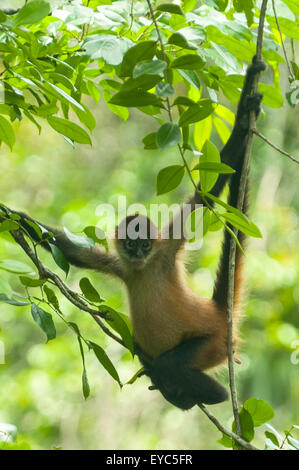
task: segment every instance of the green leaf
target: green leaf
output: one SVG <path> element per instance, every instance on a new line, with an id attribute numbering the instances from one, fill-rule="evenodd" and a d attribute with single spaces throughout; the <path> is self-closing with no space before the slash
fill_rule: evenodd
<path id="1" fill-rule="evenodd" d="M 50 82 L 43 82 L 45 83 L 40 83 L 40 87 L 50 94 L 64 103 L 73 105 L 78 108 L 82 111 L 84 112 L 84 109 L 82 105 L 76 100 L 66 92 L 59 87 Z"/>
<path id="2" fill-rule="evenodd" d="M 242 437 L 248 442 L 251 442 L 254 437 L 254 425 L 253 420 L 250 414 L 246 409 L 242 408 L 239 413 L 240 422 L 241 430 Z M 232 427 L 232 431 L 236 433 L 236 425 L 234 420 Z"/>
<path id="3" fill-rule="evenodd" d="M 210 223 L 208 228 L 210 232 L 214 232 L 219 230 L 223 227 L 223 223 L 220 218 L 219 219 L 215 213 L 211 213 L 210 219 Z"/>
<path id="4" fill-rule="evenodd" d="M 137 63 L 133 70 L 133 78 L 137 78 L 143 75 L 157 75 L 162 74 L 167 66 L 166 62 L 162 60 L 154 60 L 150 61 L 144 61 Z"/>
<path id="5" fill-rule="evenodd" d="M 242 219 L 243 219 L 247 224 L 248 220 L 247 216 L 240 211 L 236 208 L 228 204 L 210 193 L 206 193 L 205 196 L 212 200 L 214 202 L 222 207 L 223 207 L 228 211 L 233 213 L 237 215 L 236 216 Z"/>
<path id="6" fill-rule="evenodd" d="M 273 444 L 277 447 L 281 446 L 280 445 L 278 440 L 276 436 L 276 435 L 269 431 L 265 431 L 265 436 L 269 439 L 270 439 Z"/>
<path id="7" fill-rule="evenodd" d="M 12 220 L 5 220 L 4 222 L 0 223 L 0 232 L 13 230 L 17 230 L 19 228 L 19 224 L 16 222 Z"/>
<path id="8" fill-rule="evenodd" d="M 220 162 L 220 155 L 218 150 L 215 145 L 210 142 L 211 141 L 206 141 L 202 149 L 202 153 L 203 153 L 200 157 L 200 164 L 210 163 L 214 163 L 218 164 L 222 162 Z M 200 181 L 201 187 L 204 192 L 208 192 L 211 188 L 212 189 L 218 178 L 217 173 L 211 173 L 210 171 L 200 170 Z"/>
<path id="9" fill-rule="evenodd" d="M 223 121 L 217 117 L 213 116 L 213 123 L 216 130 L 223 144 L 226 144 L 231 134 L 231 131 Z"/>
<path id="10" fill-rule="evenodd" d="M 258 238 L 262 238 L 262 235 L 259 229 L 253 222 L 249 221 L 245 221 L 244 218 L 241 218 L 235 214 L 229 213 L 222 213 L 221 216 L 223 218 L 236 228 L 246 234 L 252 237 Z"/>
<path id="11" fill-rule="evenodd" d="M 34 279 L 24 276 L 20 276 L 20 280 L 23 285 L 29 287 L 38 287 L 43 285 L 43 284 L 48 281 L 45 279 Z"/>
<path id="12" fill-rule="evenodd" d="M 90 281 L 86 276 L 79 281 L 80 288 L 85 298 L 92 302 L 99 303 L 103 302 L 103 300 L 97 291 L 92 285 Z"/>
<path id="13" fill-rule="evenodd" d="M 140 368 L 125 384 L 126 385 L 130 385 L 136 382 L 136 381 L 141 375 L 144 371 L 144 367 Z"/>
<path id="14" fill-rule="evenodd" d="M 156 91 L 157 96 L 160 98 L 170 97 L 170 96 L 174 95 L 175 91 L 173 87 L 173 86 L 168 83 L 164 82 L 161 82 L 157 84 Z"/>
<path id="15" fill-rule="evenodd" d="M 40 327 L 43 330 L 47 337 L 47 342 L 56 337 L 56 331 L 54 323 L 51 314 L 50 314 L 37 305 L 33 303 L 31 306 L 31 311 L 33 318 L 35 321 Z"/>
<path id="16" fill-rule="evenodd" d="M 178 165 L 173 165 L 162 169 L 158 174 L 157 179 L 157 196 L 171 191 L 177 187 L 181 182 L 184 176 L 185 170 L 184 166 Z"/>
<path id="17" fill-rule="evenodd" d="M 55 245 L 51 243 L 49 243 L 50 248 L 52 253 L 53 258 L 56 264 L 65 272 L 66 276 L 68 275 L 69 269 L 70 268 L 69 264 L 61 250 Z"/>
<path id="18" fill-rule="evenodd" d="M 90 388 L 88 380 L 86 368 L 84 366 L 82 376 L 82 383 L 83 395 L 86 400 L 90 394 Z"/>
<path id="19" fill-rule="evenodd" d="M 6 260 L 0 260 L 0 269 L 13 273 L 20 274 L 25 274 L 32 273 L 33 269 L 29 266 L 24 263 L 14 260 L 4 259 Z"/>
<path id="20" fill-rule="evenodd" d="M 109 91 L 105 89 L 103 92 L 103 95 L 106 103 L 109 109 L 120 118 L 125 122 L 126 122 L 129 116 L 129 110 L 125 107 L 115 105 L 110 103 L 110 101 L 113 96 L 113 94 L 109 92 Z"/>
<path id="21" fill-rule="evenodd" d="M 99 103 L 101 96 L 101 94 L 98 88 L 94 82 L 90 80 L 87 80 L 86 83 L 87 90 L 89 95 L 94 99 L 96 103 Z"/>
<path id="22" fill-rule="evenodd" d="M 144 41 L 130 48 L 125 54 L 121 65 L 120 76 L 121 77 L 131 76 L 134 68 L 137 63 L 143 60 L 148 60 L 152 59 L 156 51 L 156 41 Z"/>
<path id="23" fill-rule="evenodd" d="M 203 146 L 207 140 L 209 140 L 211 136 L 212 130 L 212 118 L 213 117 L 209 116 L 208 117 L 194 124 L 194 132 L 193 136 L 194 142 L 198 150 L 201 151 Z"/>
<path id="24" fill-rule="evenodd" d="M 43 287 L 45 294 L 46 292 L 47 299 L 50 304 L 57 310 L 60 310 L 59 303 L 57 298 L 56 295 L 53 290 L 46 285 Z"/>
<path id="25" fill-rule="evenodd" d="M 0 293 L 0 302 L 1 302 L 16 306 L 25 306 L 30 304 L 30 302 L 23 302 L 13 298 L 8 298 L 6 294 L 4 294 Z"/>
<path id="26" fill-rule="evenodd" d="M 178 105 L 187 106 L 189 107 L 195 104 L 196 104 L 196 102 L 189 98 L 185 96 L 180 96 L 176 97 L 173 103 L 173 105 Z"/>
<path id="27" fill-rule="evenodd" d="M 185 37 L 181 34 L 177 32 L 170 36 L 168 40 L 168 44 L 173 44 L 185 49 L 195 50 L 196 48 L 196 47 L 188 43 L 188 42 Z"/>
<path id="28" fill-rule="evenodd" d="M 230 174 L 235 172 L 235 170 L 226 164 L 213 162 L 206 161 L 208 162 L 201 162 L 195 166 L 192 170 L 193 171 L 198 170 L 202 170 L 210 172 L 214 172 L 220 174 Z"/>
<path id="29" fill-rule="evenodd" d="M 163 3 L 165 4 L 160 4 L 156 9 L 157 11 L 161 11 L 184 16 L 184 12 L 182 10 L 178 5 L 171 3 Z"/>
<path id="30" fill-rule="evenodd" d="M 48 122 L 53 129 L 68 138 L 75 142 L 92 145 L 90 137 L 84 129 L 80 126 L 66 119 L 54 116 L 52 116 L 47 118 Z"/>
<path id="31" fill-rule="evenodd" d="M 299 450 L 299 441 L 291 436 L 289 435 L 287 438 L 288 443 L 294 448 L 297 450 Z"/>
<path id="32" fill-rule="evenodd" d="M 0 12 L 0 23 L 2 23 L 6 21 L 7 17 L 3 11 L 1 9 Z"/>
<path id="33" fill-rule="evenodd" d="M 40 105 L 39 107 L 35 108 L 35 114 L 42 117 L 46 117 L 50 115 L 55 114 L 58 112 L 58 108 L 55 102 L 52 102 L 52 103 Z"/>
<path id="34" fill-rule="evenodd" d="M 118 382 L 120 386 L 122 385 L 118 374 L 114 366 L 104 350 L 100 346 L 93 342 L 89 341 L 88 340 L 88 344 L 89 348 L 93 350 L 96 356 L 99 361 L 111 376 Z"/>
<path id="35" fill-rule="evenodd" d="M 87 236 L 87 237 L 91 239 L 96 243 L 104 246 L 107 252 L 108 252 L 108 245 L 105 233 L 104 231 L 97 227 L 91 226 L 86 226 L 83 231 Z"/>
<path id="36" fill-rule="evenodd" d="M 196 70 L 201 69 L 204 65 L 205 63 L 203 59 L 197 55 L 193 54 L 186 54 L 188 55 L 183 55 L 177 58 L 171 63 L 171 67 L 173 68 L 187 70 Z"/>
<path id="37" fill-rule="evenodd" d="M 10 285 L 6 279 L 0 277 L 0 292 L 4 293 L 7 297 L 10 297 L 12 294 L 12 289 Z"/>
<path id="38" fill-rule="evenodd" d="M 298 25 L 296 21 L 280 16 L 278 19 L 281 32 L 287 36 L 287 37 L 292 38 L 296 40 L 299 40 L 299 36 Z M 268 16 L 267 15 L 267 19 L 272 29 L 277 30 L 276 18 Z"/>
<path id="39" fill-rule="evenodd" d="M 201 99 L 198 103 L 191 106 L 187 109 L 181 114 L 179 122 L 179 126 L 185 126 L 202 120 L 209 116 L 214 111 L 214 107 L 212 101 L 208 99 Z"/>
<path id="40" fill-rule="evenodd" d="M 183 70 L 179 69 L 178 71 L 180 75 L 184 78 L 184 80 L 190 84 L 196 89 L 199 91 L 201 90 L 201 84 L 198 76 L 196 72 L 189 70 Z"/>
<path id="41" fill-rule="evenodd" d="M 105 320 L 121 337 L 123 339 L 124 343 L 131 353 L 134 354 L 134 348 L 131 327 L 127 316 L 121 313 L 116 311 L 110 307 L 102 304 L 100 311 L 107 311 L 112 320 Z"/>
<path id="42" fill-rule="evenodd" d="M 130 91 L 135 90 L 137 89 L 141 91 L 145 91 L 150 89 L 157 85 L 162 79 L 160 75 L 149 75 L 145 74 L 140 76 L 136 78 L 129 78 L 121 87 L 120 91 L 124 92 L 125 91 Z"/>
<path id="43" fill-rule="evenodd" d="M 12 127 L 9 121 L 2 116 L 0 114 L 0 140 L 7 144 L 10 147 L 11 151 L 15 142 L 15 135 Z"/>
<path id="44" fill-rule="evenodd" d="M 258 87 L 258 91 L 263 94 L 263 104 L 270 107 L 275 108 L 279 108 L 283 106 L 283 97 L 282 97 L 280 89 L 278 87 L 274 87 L 263 83 L 259 83 Z"/>
<path id="45" fill-rule="evenodd" d="M 160 128 L 157 134 L 157 141 L 158 147 L 162 149 L 167 147 L 171 147 L 179 143 L 181 139 L 181 133 L 178 125 L 171 122 L 170 122 L 163 124 Z"/>
<path id="46" fill-rule="evenodd" d="M 67 237 L 73 244 L 82 248 L 87 248 L 91 249 L 94 247 L 94 243 L 93 239 L 86 237 L 78 236 L 69 231 L 65 226 L 64 229 L 65 234 Z"/>
<path id="47" fill-rule="evenodd" d="M 123 91 L 117 93 L 110 99 L 109 103 L 120 106 L 131 107 L 139 107 L 151 105 L 158 106 L 162 106 L 161 100 L 151 93 L 148 92 L 138 91 L 121 92 Z"/>
<path id="48" fill-rule="evenodd" d="M 294 14 L 299 16 L 299 5 L 297 0 L 282 0 L 289 8 Z"/>
<path id="49" fill-rule="evenodd" d="M 76 114 L 81 122 L 83 124 L 91 131 L 93 131 L 96 125 L 96 121 L 93 115 L 89 109 L 84 105 L 83 104 L 84 110 L 84 112 L 78 108 L 74 106 L 74 110 Z"/>
<path id="50" fill-rule="evenodd" d="M 121 64 L 129 42 L 127 38 L 120 38 L 116 35 L 102 34 L 96 34 L 89 36 L 87 36 L 82 46 L 86 51 L 92 60 L 100 59 L 104 59 L 107 64 L 113 65 L 117 65 Z"/>
<path id="51" fill-rule="evenodd" d="M 223 434 L 221 440 L 220 438 L 217 442 L 227 448 L 232 448 L 232 439 L 228 436 L 225 434 Z"/>
<path id="52" fill-rule="evenodd" d="M 157 132 L 153 132 L 155 133 L 151 133 L 144 137 L 142 141 L 144 145 L 144 149 L 149 150 L 158 148 L 157 141 Z"/>
<path id="53" fill-rule="evenodd" d="M 235 122 L 235 116 L 233 112 L 224 106 L 219 104 L 218 104 L 215 109 L 215 113 L 220 117 L 230 124 L 232 126 L 234 126 Z"/>
<path id="54" fill-rule="evenodd" d="M 247 410 L 250 414 L 253 420 L 254 426 L 257 427 L 271 420 L 274 416 L 274 411 L 270 405 L 266 401 L 259 399 L 251 398 L 245 402 L 243 406 L 245 410 Z"/>
<path id="55" fill-rule="evenodd" d="M 39 22 L 45 17 L 49 15 L 50 11 L 50 7 L 49 3 L 41 0 L 35 0 L 28 3 L 19 11 L 14 19 L 14 23 L 16 26 L 34 24 Z"/>
<path id="56" fill-rule="evenodd" d="M 50 233 L 36 222 L 25 218 L 26 224 L 33 228 L 33 229 L 36 233 L 40 240 L 43 236 L 43 233 Z"/>

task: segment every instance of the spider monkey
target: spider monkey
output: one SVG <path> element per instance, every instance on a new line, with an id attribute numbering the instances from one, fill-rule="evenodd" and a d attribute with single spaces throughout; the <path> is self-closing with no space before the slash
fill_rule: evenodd
<path id="1" fill-rule="evenodd" d="M 228 398 L 226 388 L 204 372 L 222 363 L 227 359 L 227 308 L 228 270 L 230 235 L 225 231 L 222 251 L 212 297 L 211 299 L 201 298 L 188 288 L 185 278 L 184 264 L 179 255 L 184 245 L 185 240 L 183 234 L 178 238 L 173 237 L 174 223 L 181 215 L 182 209 L 173 219 L 166 228 L 169 234 L 169 239 L 162 238 L 157 228 L 147 217 L 139 215 L 127 216 L 116 229 L 115 253 L 106 253 L 98 246 L 91 249 L 76 246 L 59 230 L 42 225 L 54 234 L 55 238 L 52 242 L 62 251 L 69 262 L 78 267 L 91 269 L 116 276 L 124 282 L 128 292 L 135 347 L 135 351 L 144 367 L 144 373 L 149 376 L 153 384 L 152 388 L 158 389 L 169 402 L 182 409 L 187 410 L 199 403 L 214 404 L 222 402 Z M 241 173 L 249 127 L 249 112 L 254 111 L 258 116 L 262 94 L 252 92 L 254 76 L 265 69 L 265 64 L 254 57 L 247 71 L 244 85 L 237 111 L 235 124 L 231 136 L 221 152 L 221 160 L 236 170 L 233 176 L 221 174 L 211 191 L 215 197 L 220 194 L 225 184 L 229 181 L 229 204 L 236 207 Z M 235 273 L 234 312 L 235 324 L 238 316 L 242 286 L 242 273 L 243 257 L 241 251 L 237 247 Z M 36 233 L 26 220 L 35 220 L 20 212 L 21 223 L 33 238 L 40 241 Z M 145 228 L 145 233 L 136 237 L 127 234 L 129 226 L 133 224 L 137 230 L 140 224 Z M 192 206 L 205 203 L 197 192 L 188 201 Z M 245 235 L 239 231 L 238 237 L 240 244 L 244 248 Z M 248 206 L 247 189 L 242 211 L 246 214 Z M 234 347 L 238 344 L 237 332 L 234 330 Z M 49 250 L 48 242 L 43 242 L 42 246 Z M 120 233 L 126 233 L 125 239 L 121 237 Z"/>

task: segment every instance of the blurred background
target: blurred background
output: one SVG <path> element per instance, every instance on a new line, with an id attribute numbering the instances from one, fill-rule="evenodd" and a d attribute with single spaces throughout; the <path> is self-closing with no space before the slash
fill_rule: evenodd
<path id="1" fill-rule="evenodd" d="M 19 308 L 1 303 L 0 308 L 0 339 L 5 345 L 5 364 L 0 366 L 0 422 L 16 426 L 19 440 L 34 449 L 207 449 L 221 448 L 215 441 L 222 436 L 198 408 L 184 413 L 168 404 L 158 392 L 148 390 L 149 382 L 145 377 L 120 389 L 91 353 L 86 352 L 88 375 L 92 394 L 85 402 L 81 389 L 82 364 L 76 336 L 55 316 L 58 338 L 46 344 L 44 334 L 33 321 L 29 307 Z M 99 105 L 86 101 L 97 120 L 92 147 L 77 145 L 75 150 L 45 124 L 40 137 L 31 122 L 23 122 L 17 129 L 17 142 L 12 152 L 3 144 L 0 151 L 0 200 L 11 208 L 24 210 L 39 221 L 52 225 L 64 225 L 75 233 L 96 222 L 95 208 L 101 203 L 115 204 L 119 195 L 126 195 L 128 203 L 181 202 L 193 190 L 186 176 L 179 189 L 159 198 L 155 196 L 156 175 L 162 167 L 180 162 L 176 149 L 164 151 L 143 151 L 142 137 L 158 128 L 151 119 L 138 111 L 132 112 L 126 124 L 112 114 L 102 99 Z M 252 157 L 251 218 L 261 229 L 264 239 L 250 239 L 246 258 L 247 292 L 241 329 L 241 366 L 236 366 L 239 399 L 241 403 L 252 396 L 267 400 L 276 412 L 272 424 L 280 431 L 299 423 L 299 362 L 299 352 L 294 354 L 299 338 L 299 284 L 298 219 L 299 203 L 298 166 L 256 138 Z M 104 336 L 93 320 L 61 299 L 62 310 L 68 320 L 77 322 L 84 336 L 105 347 L 117 368 L 124 383 L 141 367 L 120 346 Z M 208 233 L 200 251 L 192 254 L 188 265 L 190 286 L 201 296 L 211 296 L 221 243 L 222 233 Z M 271 140 L 298 158 L 298 110 L 286 106 L 278 110 L 265 109 L 267 116 L 259 119 L 258 128 Z M 72 268 L 69 278 L 69 285 L 76 290 L 80 278 L 87 274 L 104 298 L 110 299 L 111 307 L 128 314 L 127 299 L 122 284 L 101 275 Z M 0 241 L 0 258 L 11 258 L 30 263 L 21 250 L 2 235 Z M 210 408 L 223 424 L 230 427 L 232 420 L 231 404 L 224 403 Z M 17 277 L 0 270 L 0 277 L 9 280 L 16 291 L 23 293 Z M 46 252 L 41 257 L 49 267 L 63 275 Z M 227 385 L 227 372 L 226 367 L 218 373 L 220 380 Z M 262 445 L 262 431 L 255 442 Z"/>

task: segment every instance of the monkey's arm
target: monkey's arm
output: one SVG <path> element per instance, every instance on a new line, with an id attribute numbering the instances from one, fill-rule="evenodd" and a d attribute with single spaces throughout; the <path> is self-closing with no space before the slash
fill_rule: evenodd
<path id="1" fill-rule="evenodd" d="M 51 251 L 49 243 L 56 245 L 62 252 L 69 263 L 77 267 L 90 269 L 119 277 L 120 279 L 124 280 L 124 275 L 122 267 L 118 258 L 111 253 L 107 253 L 99 247 L 97 245 L 91 249 L 78 246 L 71 242 L 65 234 L 60 230 L 38 222 L 22 212 L 13 211 L 9 209 L 8 212 L 20 215 L 21 219 L 18 221 L 34 241 L 39 242 L 42 247 L 48 251 Z M 48 232 L 53 233 L 54 237 L 52 238 L 46 235 L 44 237 L 48 241 L 42 241 L 33 227 L 28 222 L 30 221 L 44 228 Z M 3 206 L 4 211 L 8 209 Z"/>
<path id="2" fill-rule="evenodd" d="M 255 75 L 265 69 L 265 64 L 254 57 L 252 63 L 248 68 L 236 115 L 235 124 L 230 137 L 220 153 L 221 161 L 235 169 L 236 173 L 240 173 L 242 169 L 245 151 L 249 128 L 249 116 L 251 111 L 255 111 L 258 116 L 260 109 L 260 103 L 262 96 L 260 93 L 252 94 L 253 83 Z M 183 205 L 182 208 L 174 217 L 171 222 L 162 229 L 162 234 L 169 234 L 168 240 L 164 240 L 165 252 L 169 251 L 170 256 L 181 248 L 185 240 L 184 231 L 185 222 L 183 219 Z M 229 174 L 220 174 L 210 193 L 217 197 L 220 195 L 225 185 L 230 178 Z M 201 204 L 205 206 L 205 202 L 196 191 L 193 196 L 186 202 L 191 205 L 191 211 L 195 209 L 195 204 Z M 175 229 L 180 226 L 180 238 L 174 238 Z M 213 202 L 209 200 L 209 204 L 213 207 Z M 200 182 L 197 188 L 201 191 Z"/>

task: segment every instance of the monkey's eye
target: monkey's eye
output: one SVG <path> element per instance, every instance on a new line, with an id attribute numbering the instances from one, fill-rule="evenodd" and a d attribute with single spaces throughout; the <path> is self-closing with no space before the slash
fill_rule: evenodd
<path id="1" fill-rule="evenodd" d="M 127 249 L 134 249 L 136 246 L 136 241 L 130 240 L 126 240 L 126 241 L 125 245 Z"/>
<path id="2" fill-rule="evenodd" d="M 148 240 L 144 240 L 146 241 L 143 241 L 142 245 L 143 249 L 147 251 L 147 250 L 151 249 L 151 242 Z"/>

